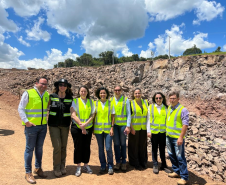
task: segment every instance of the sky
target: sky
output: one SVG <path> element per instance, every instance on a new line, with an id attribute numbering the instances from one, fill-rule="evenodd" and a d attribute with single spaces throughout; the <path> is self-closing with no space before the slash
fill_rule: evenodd
<path id="1" fill-rule="evenodd" d="M 185 50 L 195 45 L 203 51 L 208 52 L 215 51 L 219 45 L 222 51 L 226 51 L 226 0 L 116 0 L 29 0 L 0 0 L 0 68 L 11 68 L 26 69 L 29 67 L 36 68 L 51 69 L 56 64 L 63 61 L 68 58 L 75 60 L 84 53 L 90 54 L 94 57 L 98 57 L 101 52 L 108 51 L 114 51 L 114 54 L 119 57 L 137 54 L 141 57 L 150 58 L 154 53 L 154 56 L 168 54 L 170 49 L 170 55 L 175 56 L 182 55 Z"/>

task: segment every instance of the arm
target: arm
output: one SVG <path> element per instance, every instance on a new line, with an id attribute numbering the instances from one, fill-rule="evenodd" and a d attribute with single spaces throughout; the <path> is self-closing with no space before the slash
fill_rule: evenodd
<path id="1" fill-rule="evenodd" d="M 80 125 L 81 123 L 80 119 L 76 116 L 76 113 L 74 107 L 72 107 L 74 106 L 70 107 L 71 117 L 74 121 Z"/>
<path id="2" fill-rule="evenodd" d="M 127 125 L 124 131 L 124 133 L 128 135 L 130 133 L 130 129 L 131 117 L 131 109 L 129 99 L 127 99 L 126 104 L 127 119 Z"/>
<path id="3" fill-rule="evenodd" d="M 25 111 L 25 109 L 27 105 L 29 100 L 28 99 L 28 92 L 25 91 L 22 96 L 21 99 L 21 100 L 18 107 L 18 112 L 20 116 L 22 121 L 26 124 L 26 127 L 37 126 L 32 123 L 28 121 Z"/>
<path id="4" fill-rule="evenodd" d="M 179 145 L 182 145 L 183 143 L 183 137 L 185 136 L 189 123 L 189 113 L 187 109 L 185 108 L 184 107 L 181 114 L 181 118 L 183 126 L 181 132 L 180 136 L 177 141 L 178 146 Z"/>
<path id="5" fill-rule="evenodd" d="M 114 134 L 114 128 L 115 118 L 115 114 L 111 114 L 111 121 L 112 119 L 111 125 L 110 136 L 113 136 Z"/>
<path id="6" fill-rule="evenodd" d="M 146 123 L 147 127 L 147 135 L 150 139 L 151 137 L 150 124 L 150 107 L 148 107 L 148 111 L 147 120 L 147 125 Z"/>

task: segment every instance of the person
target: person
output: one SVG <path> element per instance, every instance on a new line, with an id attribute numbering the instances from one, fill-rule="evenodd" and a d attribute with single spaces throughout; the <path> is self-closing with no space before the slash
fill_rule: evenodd
<path id="1" fill-rule="evenodd" d="M 172 164 L 173 173 L 169 173 L 168 176 L 172 178 L 181 178 L 177 183 L 181 185 L 183 185 L 187 183 L 188 179 L 188 175 L 187 164 L 185 156 L 184 146 L 185 142 L 185 136 L 189 123 L 189 113 L 187 109 L 182 105 L 179 102 L 179 93 L 174 91 L 170 93 L 169 92 L 169 97 L 170 105 L 168 109 L 166 124 L 166 144 L 170 160 Z"/>
<path id="2" fill-rule="evenodd" d="M 25 127 L 24 131 L 26 139 L 26 144 L 24 156 L 25 164 L 25 172 L 26 170 L 25 178 L 27 182 L 32 184 L 37 183 L 32 173 L 32 167 L 31 163 L 32 163 L 33 152 L 35 149 L 35 168 L 34 173 L 43 178 L 48 177 L 44 173 L 42 169 L 42 162 L 43 146 L 46 135 L 47 129 L 47 108 L 49 100 L 49 95 L 46 90 L 48 85 L 48 79 L 45 77 L 39 77 L 36 81 L 34 88 L 28 90 L 23 93 L 21 100 L 19 104 L 18 111 L 22 121 L 22 123 Z"/>
<path id="3" fill-rule="evenodd" d="M 108 174 L 112 176 L 114 172 L 113 167 L 113 162 L 112 143 L 112 139 L 114 132 L 114 120 L 115 112 L 114 107 L 110 100 L 108 100 L 109 96 L 109 91 L 105 87 L 101 87 L 96 90 L 95 94 L 98 99 L 100 99 L 95 102 L 96 108 L 96 112 L 94 126 L 94 133 L 96 137 L 98 145 L 99 151 L 99 159 L 101 164 L 100 173 L 101 174 L 105 173 L 106 169 L 106 164 L 107 166 L 104 150 L 104 141 L 107 155 L 108 169 Z"/>
<path id="4" fill-rule="evenodd" d="M 156 92 L 152 98 L 152 100 L 153 104 L 150 105 L 148 110 L 147 127 L 147 134 L 150 139 L 151 137 L 152 149 L 153 170 L 154 174 L 159 174 L 157 155 L 158 151 L 158 147 L 159 149 L 161 161 L 161 165 L 160 170 L 164 170 L 167 174 L 168 173 L 172 172 L 168 169 L 166 162 L 165 154 L 166 140 L 166 121 L 167 109 L 168 107 L 166 103 L 166 99 L 164 95 L 160 92 Z"/>
<path id="5" fill-rule="evenodd" d="M 113 104 L 115 108 L 115 117 L 114 134 L 113 138 L 114 144 L 114 148 L 116 164 L 114 167 L 115 170 L 119 170 L 120 168 L 124 171 L 126 171 L 126 137 L 130 132 L 131 112 L 130 107 L 130 103 L 128 98 L 122 95 L 122 88 L 120 85 L 116 85 L 114 89 L 114 95 L 115 96 L 110 99 Z M 121 163 L 122 160 L 122 165 Z"/>
<path id="6" fill-rule="evenodd" d="M 147 100 L 144 100 L 140 97 L 142 97 L 142 93 L 140 88 L 136 88 L 133 92 L 132 96 L 131 107 L 131 131 L 129 135 L 128 146 L 128 151 L 129 163 L 132 167 L 133 165 L 137 170 L 141 170 L 141 167 L 145 169 L 147 168 L 147 120 L 148 108 L 148 104 Z"/>
<path id="7" fill-rule="evenodd" d="M 48 123 L 50 136 L 53 148 L 53 164 L 54 176 L 59 177 L 66 174 L 65 164 L 66 162 L 66 151 L 68 138 L 69 128 L 71 121 L 70 107 L 71 107 L 73 99 L 72 95 L 73 95 L 72 91 L 71 90 L 71 84 L 65 79 L 60 79 L 60 80 L 54 83 L 54 87 L 53 94 L 50 94 L 49 103 L 50 110 L 49 112 Z"/>
<path id="8" fill-rule="evenodd" d="M 81 175 L 82 171 L 81 167 L 81 163 L 84 163 L 83 170 L 84 171 L 89 174 L 90 174 L 94 173 L 88 164 L 89 163 L 91 150 L 90 149 L 92 135 L 93 129 L 93 121 L 92 123 L 95 113 L 95 107 L 94 102 L 90 97 L 90 93 L 87 87 L 85 86 L 81 86 L 78 91 L 78 95 L 77 93 L 78 98 L 74 99 L 71 109 L 71 119 L 72 117 L 71 133 L 73 138 L 74 146 L 74 163 L 77 164 L 77 168 L 75 174 L 75 176 L 79 177 Z"/>

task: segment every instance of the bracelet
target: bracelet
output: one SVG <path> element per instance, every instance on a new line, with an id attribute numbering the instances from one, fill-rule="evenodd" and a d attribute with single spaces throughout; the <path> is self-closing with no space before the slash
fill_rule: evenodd
<path id="1" fill-rule="evenodd" d="M 114 125 L 111 125 L 111 127 L 114 127 Z"/>

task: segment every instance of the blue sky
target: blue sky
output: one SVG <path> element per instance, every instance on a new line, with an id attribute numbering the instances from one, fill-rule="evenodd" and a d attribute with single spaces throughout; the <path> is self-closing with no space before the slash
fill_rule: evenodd
<path id="1" fill-rule="evenodd" d="M 192 47 L 194 44 L 203 51 L 212 52 L 220 45 L 222 51 L 226 51 L 226 0 L 220 0 L 145 0 L 57 0 L 0 0 L 0 68 L 24 68 L 31 67 L 48 69 L 53 67 L 53 65 L 68 58 L 75 59 L 85 53 L 89 53 L 96 57 L 103 51 L 112 50 L 119 56 L 130 56 L 137 53 L 140 57 L 151 57 L 152 50 L 156 56 L 169 53 L 169 35 L 170 37 L 170 47 L 171 55 L 177 56 L 182 54 L 186 49 Z"/>

